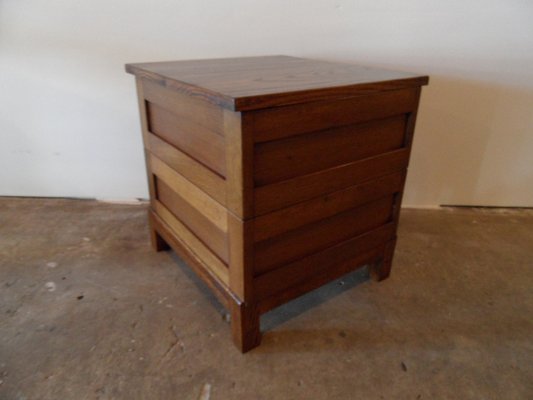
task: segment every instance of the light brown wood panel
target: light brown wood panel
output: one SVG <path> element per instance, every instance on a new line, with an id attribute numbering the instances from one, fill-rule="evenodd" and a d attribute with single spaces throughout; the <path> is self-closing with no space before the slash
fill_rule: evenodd
<path id="1" fill-rule="evenodd" d="M 282 208 L 354 185 L 377 178 L 390 173 L 404 170 L 407 166 L 409 153 L 408 149 L 400 149 L 373 157 L 287 180 L 256 188 L 254 192 L 254 201 L 255 215 L 262 215 Z"/>
<path id="2" fill-rule="evenodd" d="M 159 179 L 165 182 L 173 191 L 177 193 L 190 204 L 192 205 L 223 232 L 227 232 L 227 210 L 219 203 L 177 172 L 172 169 L 162 161 L 153 155 L 150 155 L 149 160 L 152 172 Z"/>
<path id="3" fill-rule="evenodd" d="M 367 202 L 381 198 L 386 195 L 395 193 L 402 190 L 405 172 L 401 171 L 381 177 L 371 181 L 356 185 L 306 201 L 298 203 L 292 206 L 260 216 L 254 219 L 254 240 L 258 242 L 305 225 L 334 215 Z"/>
<path id="4" fill-rule="evenodd" d="M 222 115 L 223 109 L 201 99 L 166 87 L 158 83 L 155 83 L 149 80 L 142 79 L 144 100 L 164 108 L 170 111 L 185 121 L 189 121 L 194 125 L 221 135 L 223 135 L 223 117 Z"/>
<path id="5" fill-rule="evenodd" d="M 170 167 L 179 173 L 223 205 L 226 203 L 226 183 L 223 178 L 173 146 L 153 134 L 149 133 L 147 137 L 148 150 Z"/>
<path id="6" fill-rule="evenodd" d="M 172 230 L 175 235 L 180 238 L 183 243 L 199 258 L 203 261 L 208 268 L 227 286 L 229 285 L 228 267 L 200 240 L 196 236 L 196 235 L 180 221 L 159 201 L 154 201 L 154 211 Z"/>
<path id="7" fill-rule="evenodd" d="M 213 292 L 223 306 L 229 309 L 234 302 L 233 296 L 227 285 L 213 272 L 207 266 L 204 261 L 197 256 L 183 241 L 182 238 L 178 237 L 168 224 L 161 219 L 153 210 L 149 210 L 149 218 L 150 226 L 161 236 L 162 240 L 172 248 L 193 270 Z"/>
<path id="8" fill-rule="evenodd" d="M 254 274 L 259 275 L 285 264 L 314 253 L 321 251 L 338 243 L 384 224 L 390 221 L 392 212 L 393 196 L 390 195 L 381 199 L 374 201 L 307 225 L 255 244 L 254 249 Z"/>
<path id="9" fill-rule="evenodd" d="M 156 185 L 157 199 L 178 219 L 185 225 L 208 247 L 220 258 L 227 264 L 229 260 L 228 253 L 228 237 L 227 233 L 222 231 L 216 226 L 193 206 L 186 201 L 177 193 L 172 190 L 164 181 L 160 180 L 156 178 Z"/>
<path id="10" fill-rule="evenodd" d="M 264 274 L 254 279 L 254 294 L 256 301 L 260 301 L 266 298 L 274 295 L 296 285 L 301 282 L 312 279 L 312 277 L 330 268 L 335 265 L 351 259 L 359 254 L 363 254 L 389 241 L 393 235 L 395 227 L 393 223 L 388 224 L 366 233 L 338 244 L 329 248 Z"/>
<path id="11" fill-rule="evenodd" d="M 313 131 L 321 130 L 409 113 L 416 109 L 418 94 L 417 89 L 405 89 L 354 97 L 346 99 L 323 102 L 319 102 L 260 110 L 251 112 L 253 122 L 254 140 L 258 142 L 270 141 Z"/>
<path id="12" fill-rule="evenodd" d="M 225 160 L 225 146 L 223 137 L 208 130 L 190 124 L 183 118 L 164 108 L 153 103 L 147 103 L 148 123 L 150 132 L 158 136 L 188 155 L 214 171 L 220 175 L 225 176 L 226 167 Z"/>
<path id="13" fill-rule="evenodd" d="M 296 136 L 286 139 L 256 144 L 254 159 L 254 176 L 255 184 L 259 186 L 322 170 L 397 149 L 403 147 L 405 133 L 406 119 L 404 115 L 373 121 L 360 124 L 344 126 Z"/>

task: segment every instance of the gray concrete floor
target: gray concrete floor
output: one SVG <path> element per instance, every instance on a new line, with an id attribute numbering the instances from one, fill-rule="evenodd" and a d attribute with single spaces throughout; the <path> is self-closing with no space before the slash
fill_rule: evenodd
<path id="1" fill-rule="evenodd" d="M 261 318 L 265 332 L 262 346 L 243 356 L 232 346 L 229 327 L 223 308 L 173 253 L 154 253 L 149 246 L 145 206 L 112 205 L 89 201 L 0 198 L 0 399 L 392 399 L 533 399 L 533 211 L 437 210 L 403 210 L 392 276 L 381 284 L 370 281 L 364 268 L 275 310 Z"/>

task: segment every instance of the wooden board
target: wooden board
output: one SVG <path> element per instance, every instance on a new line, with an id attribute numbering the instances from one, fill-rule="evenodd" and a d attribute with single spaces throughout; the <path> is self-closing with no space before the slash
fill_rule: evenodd
<path id="1" fill-rule="evenodd" d="M 307 200 L 351 186 L 375 179 L 391 173 L 404 170 L 407 166 L 409 153 L 408 149 L 400 149 L 373 157 L 342 165 L 291 179 L 256 188 L 254 192 L 254 207 L 256 215 L 260 215 L 289 206 L 296 203 Z"/>
<path id="2" fill-rule="evenodd" d="M 213 172 L 200 163 L 179 150 L 173 146 L 154 135 L 150 133 L 147 136 L 147 141 L 146 145 L 149 151 L 171 168 L 183 176 L 201 189 L 222 205 L 225 205 L 226 199 L 226 184 L 225 179 Z"/>
<path id="3" fill-rule="evenodd" d="M 172 214 L 186 226 L 211 250 L 223 261 L 228 264 L 229 260 L 228 253 L 228 235 L 213 223 L 193 205 L 189 203 L 167 185 L 163 180 L 159 180 L 156 175 L 156 197 Z"/>
<path id="4" fill-rule="evenodd" d="M 226 167 L 224 138 L 213 132 L 205 129 L 201 129 L 183 118 L 164 108 L 152 103 L 147 103 L 147 110 L 149 131 L 175 147 L 189 156 L 212 170 L 222 176 L 225 176 Z"/>
<path id="5" fill-rule="evenodd" d="M 254 274 L 259 275 L 285 264 L 323 250 L 345 240 L 376 228 L 390 221 L 392 214 L 393 195 L 385 197 L 348 210 L 324 219 L 308 224 L 261 242 L 257 242 L 254 248 Z"/>
<path id="6" fill-rule="evenodd" d="M 405 171 L 394 173 L 357 185 L 350 186 L 344 189 L 317 197 L 271 213 L 260 216 L 254 219 L 254 241 L 261 241 L 307 224 L 329 217 L 365 203 L 401 191 L 405 177 Z"/>
<path id="7" fill-rule="evenodd" d="M 417 89 L 404 89 L 376 94 L 347 98 L 325 102 L 319 102 L 267 109 L 250 112 L 250 124 L 254 134 L 254 141 L 261 142 L 275 140 L 304 133 L 333 128 L 401 115 L 414 111 L 417 105 L 418 93 Z"/>
<path id="8" fill-rule="evenodd" d="M 319 101 L 350 97 L 371 93 L 420 86 L 428 83 L 428 77 L 423 75 L 365 67 L 357 65 L 338 63 L 284 56 L 266 56 L 258 57 L 160 62 L 153 63 L 127 64 L 126 71 L 184 94 L 193 99 L 200 99 L 236 111 L 241 111 L 292 104 Z"/>
<path id="9" fill-rule="evenodd" d="M 311 280 L 313 276 L 318 275 L 326 271 L 333 266 L 344 262 L 360 254 L 363 254 L 385 243 L 391 239 L 394 233 L 394 224 L 390 223 L 374 230 L 343 242 L 320 252 L 301 259 L 285 266 L 274 270 L 257 277 L 254 281 L 254 295 L 256 300 L 260 301 L 281 292 L 306 280 Z"/>
<path id="10" fill-rule="evenodd" d="M 328 129 L 300 135 L 283 140 L 278 140 L 257 144 L 255 147 L 254 164 L 255 162 L 254 175 L 256 187 L 288 179 L 374 156 L 401 148 L 404 142 L 406 119 L 404 115 L 378 120 L 365 123 Z"/>

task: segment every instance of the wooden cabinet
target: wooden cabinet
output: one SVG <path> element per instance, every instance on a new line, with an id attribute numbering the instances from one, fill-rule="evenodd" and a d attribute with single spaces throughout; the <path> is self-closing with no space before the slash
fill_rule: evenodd
<path id="1" fill-rule="evenodd" d="M 172 248 L 192 267 L 231 312 L 233 340 L 243 353 L 260 343 L 259 315 L 367 263 L 379 281 L 389 275 L 395 242 L 398 217 L 421 88 L 429 79 L 424 76 L 283 56 L 226 59 L 129 64 L 125 68 L 136 77 L 149 182 L 151 207 L 149 214 L 153 247 L 157 250 Z"/>

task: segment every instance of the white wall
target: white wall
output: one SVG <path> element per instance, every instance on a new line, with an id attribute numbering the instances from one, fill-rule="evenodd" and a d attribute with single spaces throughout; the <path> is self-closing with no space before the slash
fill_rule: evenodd
<path id="1" fill-rule="evenodd" d="M 164 0 L 0 0 L 0 195 L 130 198 L 147 196 L 133 76 L 124 74 L 123 63 L 181 59 L 280 54 L 350 62 L 430 74 L 430 86 L 424 89 L 404 204 L 428 207 L 440 204 L 471 204 L 533 207 L 533 0 L 406 0 L 272 0 L 268 1 Z"/>

